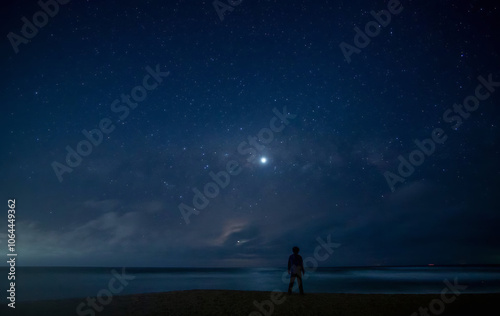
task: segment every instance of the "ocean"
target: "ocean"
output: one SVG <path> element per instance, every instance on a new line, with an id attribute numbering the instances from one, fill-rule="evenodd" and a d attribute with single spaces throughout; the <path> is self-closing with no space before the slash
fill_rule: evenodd
<path id="1" fill-rule="evenodd" d="M 304 282 L 304 292 L 344 293 L 417 294 L 440 293 L 445 287 L 444 280 L 468 286 L 463 293 L 500 293 L 500 266 L 466 267 L 367 267 L 321 268 L 307 273 Z M 280 268 L 124 268 L 127 279 L 119 284 L 119 280 L 111 282 L 114 288 L 120 288 L 119 295 L 198 289 L 254 290 L 258 291 L 287 290 L 288 281 L 286 269 Z M 95 297 L 100 290 L 108 288 L 111 280 L 123 272 L 123 268 L 69 267 L 16 267 L 16 301 L 48 300 L 53 299 Z M 0 288 L 4 294 L 10 281 L 7 280 L 8 269 L 2 266 L 0 273 L 5 276 L 4 281 L 0 283 Z"/>

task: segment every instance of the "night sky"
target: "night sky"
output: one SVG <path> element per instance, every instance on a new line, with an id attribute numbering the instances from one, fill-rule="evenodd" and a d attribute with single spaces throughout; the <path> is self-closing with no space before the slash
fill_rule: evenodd
<path id="1" fill-rule="evenodd" d="M 500 264 L 500 130 L 500 78 L 498 6 L 491 1 L 400 1 L 347 1 L 232 1 L 220 0 L 216 9 L 211 1 L 73 1 L 48 8 L 52 16 L 36 13 L 42 10 L 35 0 L 4 3 L 1 12 L 1 155 L 0 162 L 2 215 L 1 248 L 7 253 L 7 199 L 16 198 L 17 265 L 37 266 L 143 266 L 186 267 L 285 266 L 293 245 L 300 246 L 302 257 L 312 256 L 319 237 L 341 245 L 321 266 L 453 264 Z M 21 31 L 26 20 L 31 24 L 35 13 L 39 27 L 35 35 L 28 25 Z M 391 16 L 379 15 L 379 23 L 371 13 L 383 10 Z"/>

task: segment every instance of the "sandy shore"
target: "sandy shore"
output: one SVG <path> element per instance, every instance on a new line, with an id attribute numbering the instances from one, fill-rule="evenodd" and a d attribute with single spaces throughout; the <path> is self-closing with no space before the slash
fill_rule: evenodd
<path id="1" fill-rule="evenodd" d="M 431 312 L 440 306 L 440 295 L 376 294 L 342 294 L 308 293 L 304 296 L 294 295 L 290 296 L 267 292 L 216 290 L 192 290 L 172 292 L 145 294 L 113 297 L 111 303 L 102 307 L 98 312 L 88 306 L 82 309 L 80 315 L 99 315 L 128 316 L 157 315 L 180 316 L 209 315 L 218 316 L 229 315 L 233 316 L 242 315 L 248 316 L 311 315 L 317 316 L 330 315 L 390 316 L 417 315 L 420 307 L 429 308 L 432 301 L 436 307 L 428 311 L 429 315 L 435 315 Z M 499 315 L 498 302 L 500 302 L 500 294 L 461 294 L 452 303 L 444 304 L 444 312 L 438 315 L 475 315 L 479 316 L 494 315 Z M 83 299 L 60 300 L 31 302 L 17 302 L 15 311 L 3 304 L 0 308 L 0 315 L 23 315 L 60 316 L 79 315 L 76 310 L 78 305 L 86 301 Z M 273 303 L 272 312 L 269 305 L 265 305 L 265 313 L 259 312 L 253 301 L 271 303 L 271 294 L 278 304 Z"/>

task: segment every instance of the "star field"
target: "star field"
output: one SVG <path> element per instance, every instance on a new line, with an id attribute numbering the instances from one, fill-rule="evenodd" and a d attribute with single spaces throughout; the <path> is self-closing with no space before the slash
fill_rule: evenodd
<path id="1" fill-rule="evenodd" d="M 355 46 L 355 29 L 374 19 L 370 11 L 387 10 L 387 1 L 244 1 L 220 18 L 212 2 L 154 1 L 72 1 L 59 6 L 59 10 L 27 43 L 19 44 L 17 54 L 7 36 L 11 31 L 21 36 L 22 16 L 31 19 L 40 8 L 36 2 L 26 0 L 6 5 L 2 12 L 2 119 L 1 200 L 16 199 L 19 256 L 25 265 L 147 266 L 279 266 L 296 243 L 305 256 L 314 249 L 316 237 L 329 235 L 343 247 L 325 266 L 500 263 L 498 236 L 500 174 L 499 117 L 500 88 L 493 86 L 490 96 L 454 130 L 442 114 L 474 93 L 480 76 L 500 82 L 497 27 L 498 6 L 486 1 L 422 3 L 418 1 L 399 1 L 402 8 L 367 46 L 352 54 L 349 64 L 339 46 L 343 42 Z M 388 171 L 398 175 L 399 155 L 407 158 L 417 147 L 414 141 L 430 138 L 435 128 L 443 128 L 447 137 L 407 178 L 391 187 L 383 174 Z M 7 243 L 6 229 L 0 232 L 0 244 Z M 75 152 L 68 161 L 68 147 Z"/>

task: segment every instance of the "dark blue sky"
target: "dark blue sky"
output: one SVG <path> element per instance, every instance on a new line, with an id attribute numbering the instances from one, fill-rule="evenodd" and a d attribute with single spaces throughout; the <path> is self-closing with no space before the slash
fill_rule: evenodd
<path id="1" fill-rule="evenodd" d="M 71 1 L 51 8 L 53 17 L 36 13 L 42 10 L 35 0 L 10 2 L 1 13 L 1 70 L 1 202 L 15 197 L 18 265 L 153 266 L 284 266 L 294 244 L 299 246 L 304 257 L 312 256 L 319 237 L 341 244 L 322 266 L 444 264 L 500 264 L 500 197 L 500 145 L 499 130 L 500 70 L 499 55 L 498 6 L 486 1 L 432 1 L 402 1 L 389 22 L 373 29 L 369 44 L 362 34 L 355 46 L 356 27 L 365 32 L 365 26 L 374 19 L 370 11 L 388 10 L 388 1 L 244 1 L 224 12 L 222 22 L 211 1 Z M 35 14 L 41 27 L 24 40 L 22 16 L 32 23 Z M 343 42 L 356 51 L 346 60 L 340 46 Z M 6 211 L 0 243 L 6 249 Z M 211 174 L 219 174 L 220 185 L 214 184 Z M 226 173 L 229 165 L 237 175 Z"/>

